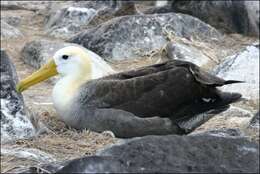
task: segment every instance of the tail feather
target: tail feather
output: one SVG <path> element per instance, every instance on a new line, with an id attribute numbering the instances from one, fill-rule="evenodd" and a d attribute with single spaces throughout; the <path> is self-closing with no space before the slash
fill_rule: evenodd
<path id="1" fill-rule="evenodd" d="M 178 115 L 183 116 L 176 119 L 172 119 L 174 122 L 178 124 L 181 129 L 182 129 L 184 134 L 190 133 L 191 132 L 199 126 L 206 122 L 207 121 L 215 115 L 220 113 L 223 112 L 228 109 L 231 103 L 239 101 L 241 99 L 242 95 L 238 93 L 232 93 L 228 92 L 216 91 L 217 96 L 214 98 L 208 98 L 210 99 L 205 98 L 201 100 L 186 106 Z"/>
<path id="2" fill-rule="evenodd" d="M 245 83 L 245 81 L 232 80 L 229 80 L 225 81 L 225 84 L 229 84 L 238 83 Z"/>
<path id="3" fill-rule="evenodd" d="M 180 121 L 189 118 L 194 117 L 194 115 L 195 115 L 210 111 L 210 109 L 212 114 L 214 110 L 217 112 L 221 111 L 220 107 L 221 109 L 225 108 L 227 109 L 231 103 L 239 101 L 241 99 L 242 95 L 238 93 L 233 93 L 218 91 L 214 91 L 216 92 L 216 96 L 212 98 L 202 98 L 202 99 L 189 104 L 182 107 L 182 109 L 178 111 L 180 112 L 175 113 L 175 117 L 174 118 L 170 118 L 174 121 Z"/>

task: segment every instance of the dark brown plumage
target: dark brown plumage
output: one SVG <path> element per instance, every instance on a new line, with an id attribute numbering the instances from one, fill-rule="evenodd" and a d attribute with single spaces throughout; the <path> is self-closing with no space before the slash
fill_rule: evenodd
<path id="1" fill-rule="evenodd" d="M 141 117 L 159 116 L 164 117 L 172 117 L 176 119 L 183 116 L 178 114 L 179 112 L 183 113 L 185 109 L 192 109 L 190 105 L 193 105 L 197 107 L 207 105 L 211 109 L 215 107 L 228 104 L 240 98 L 239 94 L 222 93 L 214 87 L 233 83 L 237 83 L 241 81 L 226 81 L 203 71 L 195 65 L 188 62 L 178 61 L 175 60 L 164 63 L 150 66 L 136 70 L 116 74 L 90 82 L 96 84 L 91 95 L 87 94 L 86 98 L 88 98 L 86 104 L 96 106 L 97 102 L 99 107 L 122 109 L 130 112 Z M 212 99 L 210 102 L 205 102 L 203 98 L 206 100 Z M 200 108 L 192 108 L 195 110 L 200 110 Z M 86 86 L 85 86 L 87 88 L 91 88 Z"/>
<path id="2" fill-rule="evenodd" d="M 241 98 L 241 95 L 237 93 L 227 93 L 219 91 L 216 87 L 234 83 L 238 83 L 241 81 L 225 80 L 210 74 L 202 70 L 197 66 L 188 62 L 176 60 L 173 60 L 163 63 L 145 67 L 131 71 L 114 74 L 100 79 L 90 81 L 84 84 L 80 90 L 81 92 L 77 98 L 82 106 L 76 109 L 101 110 L 106 109 L 118 111 L 124 111 L 127 120 L 127 113 L 131 113 L 140 118 L 148 118 L 153 117 L 168 118 L 175 123 L 190 119 L 198 114 L 212 110 L 221 110 L 226 107 L 231 103 L 236 101 Z M 117 115 L 113 112 L 103 112 L 104 118 L 109 118 L 111 114 Z M 116 126 L 117 120 L 117 116 L 113 117 Z M 93 129 L 98 129 L 97 126 Z M 94 116 L 98 118 L 98 115 Z M 99 118 L 102 119 L 101 115 Z"/>

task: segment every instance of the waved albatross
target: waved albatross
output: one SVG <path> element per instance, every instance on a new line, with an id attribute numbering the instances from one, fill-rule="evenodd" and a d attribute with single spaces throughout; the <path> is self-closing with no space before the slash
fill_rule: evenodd
<path id="1" fill-rule="evenodd" d="M 229 104 L 240 99 L 241 95 L 237 93 L 230 93 L 222 92 L 216 87 L 228 84 L 241 82 L 239 81 L 221 79 L 202 70 L 194 64 L 189 62 L 177 60 L 172 60 L 162 63 L 144 67 L 139 69 L 107 75 L 108 74 L 109 65 L 101 61 L 94 61 L 90 54 L 86 49 L 76 46 L 68 46 L 57 51 L 49 62 L 34 73 L 17 84 L 17 91 L 21 92 L 27 89 L 31 86 L 58 74 L 60 74 L 61 78 L 54 87 L 52 94 L 54 105 L 60 117 L 67 125 L 77 129 L 89 129 L 98 132 L 109 130 L 113 132 L 117 137 L 130 137 L 150 135 L 177 134 L 188 133 L 185 129 L 180 126 L 183 122 L 191 120 L 203 113 L 214 113 L 220 112 L 228 108 Z"/>

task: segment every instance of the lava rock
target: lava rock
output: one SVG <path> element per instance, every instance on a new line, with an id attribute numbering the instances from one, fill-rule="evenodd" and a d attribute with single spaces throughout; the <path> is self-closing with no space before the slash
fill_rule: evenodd
<path id="1" fill-rule="evenodd" d="M 167 136 L 149 136 L 131 139 L 120 145 L 115 145 L 98 153 L 98 155 L 74 160 L 57 172 L 58 173 L 75 173 L 77 172 L 84 173 L 88 172 L 93 173 L 118 173 L 127 172 L 142 173 L 146 172 L 151 173 L 173 173 L 187 172 L 223 173 L 254 173 L 259 172 L 259 145 L 250 141 L 245 138 L 233 137 L 222 137 L 206 135 L 186 136 L 169 135 Z"/>
<path id="2" fill-rule="evenodd" d="M 47 33 L 52 36 L 56 38 L 60 38 L 67 39 L 89 27 L 96 26 L 106 20 L 112 19 L 116 16 L 131 15 L 138 13 L 135 6 L 135 3 L 131 1 L 114 1 L 106 2 L 98 1 L 94 3 L 87 1 L 88 2 L 82 1 L 84 2 L 78 1 L 80 2 L 72 2 L 66 3 L 61 6 L 53 5 L 49 11 L 50 11 L 46 18 L 46 22 L 45 27 Z"/>
<path id="3" fill-rule="evenodd" d="M 190 136 L 205 135 L 209 135 L 221 137 L 241 137 L 245 136 L 243 132 L 240 130 L 236 128 L 237 129 L 233 128 L 219 128 L 221 129 L 206 130 L 208 131 L 198 132 L 194 132 L 188 135 Z"/>
<path id="4" fill-rule="evenodd" d="M 244 98 L 250 99 L 253 100 L 259 100 L 259 44 L 255 44 L 257 45 L 253 45 L 246 47 L 246 49 L 238 53 L 237 54 L 226 58 L 226 60 L 219 65 L 215 70 L 216 75 L 225 79 L 231 79 L 243 81 L 246 83 L 234 84 L 223 87 L 223 90 L 227 91 L 238 92 L 242 94 Z"/>
<path id="5" fill-rule="evenodd" d="M 46 30 L 48 34 L 57 38 L 68 38 L 80 31 L 82 31 L 82 29 L 88 25 L 88 24 L 98 12 L 94 9 L 93 8 L 75 7 L 71 6 L 69 7 L 65 7 L 55 11 L 54 12 L 50 14 L 45 25 Z"/>
<path id="6" fill-rule="evenodd" d="M 165 6 L 160 6 L 152 7 L 147 9 L 142 13 L 147 14 L 155 14 L 166 13 L 170 13 L 174 12 L 171 6 L 169 5 L 163 5 Z"/>
<path id="7" fill-rule="evenodd" d="M 98 26 L 99 25 L 113 18 L 120 16 L 131 15 L 135 15 L 140 14 L 135 5 L 136 2 L 132 1 L 128 0 L 130 1 L 115 1 L 117 2 L 115 7 L 111 8 L 112 7 L 101 8 L 97 10 L 97 16 L 96 14 L 89 24 L 89 28 Z"/>
<path id="8" fill-rule="evenodd" d="M 45 8 L 49 5 L 50 1 L 1 1 L 1 10 L 24 10 L 35 11 L 33 12 L 40 10 L 41 10 Z"/>
<path id="9" fill-rule="evenodd" d="M 260 134 L 259 130 L 260 126 L 259 128 L 259 111 L 248 121 L 247 128 L 246 126 L 247 130 L 246 128 L 245 131 L 249 137 L 251 137 L 252 140 L 258 143 L 259 143 L 259 132 Z"/>
<path id="10" fill-rule="evenodd" d="M 48 34 L 57 38 L 67 39 L 78 33 L 83 30 L 93 26 L 96 26 L 101 23 L 105 21 L 113 18 L 117 16 L 129 15 L 138 14 L 135 5 L 134 1 L 120 1 L 102 2 L 97 2 L 94 4 L 91 2 L 71 2 L 63 4 L 62 6 L 55 4 L 52 6 L 48 13 L 50 13 L 46 17 L 45 29 Z"/>
<path id="11" fill-rule="evenodd" d="M 7 55 L 4 50 L 1 49 L 1 62 L 0 66 L 1 78 L 1 83 L 0 89 L 1 93 L 0 97 L 1 103 L 1 110 L 0 114 L 1 118 L 1 142 L 5 142 L 10 141 L 17 139 L 27 138 L 33 136 L 35 132 L 35 130 L 32 124 L 26 114 L 24 103 L 22 95 L 17 93 L 15 88 L 17 81 L 17 75 L 14 66 Z"/>
<path id="12" fill-rule="evenodd" d="M 40 163 L 45 163 L 46 161 L 51 162 L 55 162 L 56 160 L 52 155 L 42 151 L 38 149 L 32 148 L 25 148 L 21 147 L 13 148 L 15 147 L 9 148 L 2 147 L 1 152 L 2 155 L 7 156 L 14 156 L 18 158 L 37 161 Z"/>
<path id="13" fill-rule="evenodd" d="M 224 132 L 219 132 L 219 136 L 230 134 L 227 132 L 232 132 L 232 130 L 237 130 L 241 132 L 237 135 L 241 134 L 241 136 L 245 134 L 244 130 L 248 124 L 249 120 L 253 117 L 253 113 L 251 111 L 235 106 L 231 105 L 229 109 L 216 115 L 212 118 L 199 127 L 194 130 L 191 134 L 203 133 L 206 132 L 211 131 L 211 133 L 214 133 L 214 131 L 223 131 L 224 129 Z"/>
<path id="14" fill-rule="evenodd" d="M 113 15 L 116 16 L 134 15 L 139 14 L 138 10 L 136 9 L 135 2 L 131 0 L 127 0 L 129 1 L 118 1 L 121 2 L 119 6 L 117 8 Z"/>
<path id="15" fill-rule="evenodd" d="M 45 39 L 39 39 L 41 40 L 37 40 L 27 43 L 22 50 L 21 55 L 23 56 L 21 56 L 24 62 L 28 64 L 37 69 L 38 69 L 43 65 L 53 56 L 55 52 L 64 47 L 67 46 L 74 45 L 72 44 L 59 41 L 52 41 Z"/>
<path id="16" fill-rule="evenodd" d="M 258 111 L 251 120 L 250 123 L 250 125 L 249 126 L 254 128 L 258 128 L 259 130 L 259 111 Z"/>
<path id="17" fill-rule="evenodd" d="M 148 54 L 154 50 L 159 49 L 167 43 L 167 33 L 172 33 L 180 37 L 184 37 L 190 39 L 191 37 L 208 42 L 218 40 L 223 36 L 215 29 L 196 18 L 182 14 L 168 13 L 170 14 L 146 15 L 138 15 L 126 16 L 114 18 L 96 27 L 87 30 L 69 39 L 68 41 L 79 44 L 95 52 L 106 59 L 118 60 L 138 58 Z"/>
<path id="18" fill-rule="evenodd" d="M 1 40 L 7 39 L 14 38 L 22 37 L 23 35 L 18 29 L 10 25 L 1 19 Z"/>
<path id="19" fill-rule="evenodd" d="M 5 17 L 1 17 L 1 20 L 3 20 L 8 24 L 15 27 L 19 26 L 21 22 L 21 17 L 15 16 L 7 16 Z"/>
<path id="20" fill-rule="evenodd" d="M 244 0 L 240 1 L 198 1 L 192 0 L 190 1 L 174 1 L 172 4 L 172 11 L 176 12 L 188 14 L 197 17 L 215 27 L 223 31 L 228 32 L 235 32 L 247 35 L 259 36 L 259 1 L 248 1 Z"/>
<path id="21" fill-rule="evenodd" d="M 166 53 L 168 58 L 171 59 L 177 59 L 191 62 L 199 66 L 203 66 L 211 62 L 210 58 L 207 57 L 203 52 L 196 48 L 192 46 L 180 43 L 174 42 L 169 42 L 166 47 Z"/>
<path id="22" fill-rule="evenodd" d="M 64 47 L 69 46 L 73 46 L 71 45 L 77 46 L 81 46 L 76 44 L 63 42 L 61 41 L 44 39 L 40 39 L 27 43 L 23 48 L 21 53 L 23 61 L 29 65 L 30 65 L 35 68 L 38 69 L 43 65 L 47 63 L 49 59 L 53 56 L 55 52 Z M 102 59 L 100 56 L 89 50 L 87 50 L 90 55 L 95 58 L 96 56 L 96 59 Z"/>

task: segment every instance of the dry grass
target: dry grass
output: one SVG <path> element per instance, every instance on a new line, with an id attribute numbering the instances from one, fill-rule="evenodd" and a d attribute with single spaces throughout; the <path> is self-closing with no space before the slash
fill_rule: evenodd
<path id="1" fill-rule="evenodd" d="M 29 140 L 18 140 L 12 144 L 1 145 L 3 146 L 1 148 L 9 147 L 8 148 L 12 147 L 13 149 L 18 148 L 33 148 L 47 153 L 51 155 L 57 161 L 62 161 L 69 160 L 80 157 L 88 155 L 92 155 L 96 153 L 96 151 L 101 149 L 108 145 L 116 142 L 116 139 L 111 136 L 110 134 L 104 133 L 101 134 L 85 130 L 80 132 L 73 130 L 67 129 L 62 132 L 56 132 L 45 134 Z M 1 155 L 1 172 L 9 171 L 14 169 L 17 167 L 22 167 L 39 166 L 42 162 L 32 159 L 28 158 L 24 158 L 11 155 Z M 48 163 L 48 161 L 45 162 Z"/>

